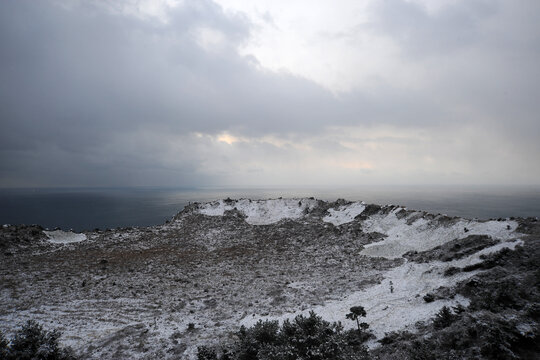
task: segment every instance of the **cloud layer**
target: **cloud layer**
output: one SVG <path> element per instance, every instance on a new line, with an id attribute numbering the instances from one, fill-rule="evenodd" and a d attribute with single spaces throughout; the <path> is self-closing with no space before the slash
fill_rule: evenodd
<path id="1" fill-rule="evenodd" d="M 434 2 L 394 0 L 341 3 L 333 9 L 324 7 L 324 2 L 297 3 L 289 8 L 278 2 L 252 4 L 241 1 L 186 0 L 179 2 L 117 2 L 113 7 L 96 1 L 7 1 L 0 3 L 0 119 L 3 130 L 0 134 L 0 186 L 122 186 L 145 185 L 187 186 L 200 185 L 347 185 L 377 183 L 459 183 L 540 184 L 539 142 L 540 44 L 540 27 L 533 17 L 540 8 L 536 1 L 442 1 L 433 7 Z"/>

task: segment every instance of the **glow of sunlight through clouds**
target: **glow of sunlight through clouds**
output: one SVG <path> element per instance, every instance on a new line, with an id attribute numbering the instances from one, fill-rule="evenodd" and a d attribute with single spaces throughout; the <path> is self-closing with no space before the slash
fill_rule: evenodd
<path id="1" fill-rule="evenodd" d="M 21 0 L 0 2 L 0 116 L 3 130 L 0 136 L 0 186 L 201 186 L 349 185 L 362 184 L 540 184 L 540 128 L 538 95 L 540 91 L 540 26 L 536 18 L 540 5 L 536 0 L 363 0 L 359 1 L 129 0 L 111 2 L 54 0 L 37 2 Z"/>

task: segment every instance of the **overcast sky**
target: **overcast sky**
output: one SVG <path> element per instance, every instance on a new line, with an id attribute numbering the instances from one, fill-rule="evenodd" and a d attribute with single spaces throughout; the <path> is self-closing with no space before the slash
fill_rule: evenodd
<path id="1" fill-rule="evenodd" d="M 328 1 L 298 0 L 192 0 L 120 1 L 76 0 L 40 1 L 5 0 L 0 1 L 0 187 L 71 186 L 342 186 L 368 184 L 540 184 L 540 0 L 350 0 Z"/>

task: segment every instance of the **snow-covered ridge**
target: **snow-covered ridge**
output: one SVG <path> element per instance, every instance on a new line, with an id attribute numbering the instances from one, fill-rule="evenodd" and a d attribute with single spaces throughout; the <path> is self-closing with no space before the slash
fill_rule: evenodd
<path id="1" fill-rule="evenodd" d="M 449 218 L 443 215 L 435 216 L 424 212 L 408 211 L 405 207 L 388 205 L 381 208 L 378 213 L 373 213 L 361 220 L 362 231 L 366 233 L 377 232 L 386 236 L 383 240 L 375 243 L 367 244 L 361 254 L 373 257 L 399 258 L 409 251 L 426 251 L 450 241 L 464 238 L 470 235 L 487 235 L 496 240 L 507 241 L 516 237 L 515 230 L 518 226 L 517 222 L 512 220 L 498 221 L 482 221 L 457 218 Z M 267 225 L 276 223 L 284 219 L 297 220 L 308 215 L 318 206 L 325 203 L 312 198 L 253 200 L 246 199 L 234 200 L 229 199 L 200 204 L 196 209 L 199 213 L 210 216 L 223 216 L 226 211 L 235 209 L 246 216 L 246 222 L 253 225 Z M 355 221 L 356 217 L 364 212 L 366 205 L 362 202 L 343 203 L 338 202 L 328 209 L 320 220 L 338 226 Z M 322 213 L 318 212 L 317 218 Z"/>
<path id="2" fill-rule="evenodd" d="M 341 206 L 337 209 L 328 209 L 329 215 L 324 217 L 322 221 L 331 223 L 336 226 L 347 223 L 352 222 L 356 216 L 360 215 L 365 209 L 365 204 L 362 202 L 353 202 L 353 203 L 346 205 Z"/>
<path id="3" fill-rule="evenodd" d="M 317 200 L 313 199 L 281 199 L 257 200 L 244 199 L 236 200 L 220 200 L 199 205 L 198 212 L 205 215 L 212 216 L 223 216 L 226 211 L 235 209 L 242 213 L 246 216 L 246 222 L 252 225 L 265 225 L 272 224 L 284 219 L 298 219 L 314 208 L 317 204 Z"/>
<path id="4" fill-rule="evenodd" d="M 246 222 L 253 225 L 265 225 L 272 224 L 284 219 L 297 219 L 301 218 L 307 214 L 317 206 L 317 200 L 312 198 L 299 198 L 285 199 L 281 198 L 279 199 L 257 200 L 244 199 L 236 200 L 221 200 L 200 204 L 198 208 L 199 213 L 210 216 L 223 216 L 226 211 L 235 209 L 246 216 Z M 337 226 L 354 221 L 355 217 L 362 213 L 366 205 L 362 202 L 353 202 L 348 204 L 333 208 L 328 209 L 328 215 L 321 220 Z"/>
<path id="5" fill-rule="evenodd" d="M 507 241 L 517 236 L 514 232 L 518 225 L 517 221 L 481 221 L 460 219 L 448 225 L 442 224 L 438 221 L 431 221 L 423 217 L 419 217 L 411 223 L 407 220 L 415 214 L 399 218 L 397 214 L 404 209 L 399 207 L 387 214 L 377 214 L 370 217 L 363 222 L 363 231 L 368 232 L 377 232 L 387 235 L 384 240 L 366 245 L 361 254 L 375 257 L 398 258 L 409 251 L 422 251 L 429 250 L 455 239 L 461 239 L 471 235 L 487 235 L 497 240 Z"/>

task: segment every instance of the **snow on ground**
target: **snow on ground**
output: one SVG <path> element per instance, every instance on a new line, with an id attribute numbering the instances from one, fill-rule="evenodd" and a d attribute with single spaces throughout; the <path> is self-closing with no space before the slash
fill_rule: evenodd
<path id="1" fill-rule="evenodd" d="M 87 238 L 85 234 L 76 233 L 69 231 L 56 230 L 54 231 L 43 231 L 48 238 L 49 242 L 57 244 L 63 244 L 80 242 L 86 240 Z"/>
<path id="2" fill-rule="evenodd" d="M 25 321 L 31 319 L 47 325 L 49 327 L 61 330 L 63 334 L 61 341 L 64 346 L 71 346 L 76 348 L 89 339 L 94 341 L 120 330 L 127 325 L 135 323 L 139 320 L 138 315 L 146 310 L 147 306 L 143 300 L 137 300 L 126 298 L 118 298 L 105 301 L 93 300 L 74 300 L 60 304 L 52 305 L 42 305 L 36 308 L 29 309 L 6 315 L 2 320 L 4 325 L 11 324 L 11 328 L 15 328 Z M 114 309 L 123 313 L 123 318 L 121 324 L 116 319 L 103 311 L 104 308 Z M 84 319 L 86 326 L 81 328 L 80 324 L 80 319 L 73 319 L 72 313 L 75 311 L 85 313 Z M 130 311 L 134 306 L 141 310 L 137 313 Z M 72 327 L 76 327 L 76 331 L 72 331 Z"/>
<path id="3" fill-rule="evenodd" d="M 377 232 L 387 235 L 384 240 L 366 245 L 361 254 L 374 257 L 398 258 L 409 251 L 426 251 L 452 240 L 464 238 L 470 235 L 487 235 L 497 240 L 508 240 L 514 237 L 513 233 L 518 225 L 515 221 L 491 221 L 483 222 L 461 219 L 450 225 L 445 225 L 435 220 L 431 221 L 423 217 L 418 219 L 409 225 L 406 217 L 399 219 L 396 215 L 403 208 L 397 208 L 388 214 L 372 216 L 364 221 L 362 229 L 366 232 Z"/>
<path id="4" fill-rule="evenodd" d="M 30 318 L 63 332 L 62 342 L 81 351 L 94 346 L 100 350 L 89 350 L 93 359 L 110 358 L 118 351 L 118 358 L 151 358 L 151 354 L 164 359 L 181 357 L 195 359 L 198 345 L 216 343 L 238 329 L 239 323 L 250 325 L 261 319 L 286 319 L 313 310 L 328 321 L 340 321 L 349 329 L 357 325 L 344 317 L 352 306 L 363 305 L 368 313 L 365 320 L 378 338 L 390 331 L 414 328 L 415 322 L 432 318 L 443 306 L 468 305 L 468 298 L 458 297 L 425 303 L 422 296 L 442 286 L 450 287 L 477 274 L 479 270 L 443 276 L 449 267 L 464 267 L 481 261 L 480 256 L 508 247 L 512 249 L 521 244 L 515 221 L 484 222 L 430 215 L 423 212 L 402 212 L 401 206 L 388 213 L 388 207 L 366 219 L 353 219 L 364 210 L 362 202 L 331 208 L 323 219 L 316 199 L 280 199 L 256 201 L 243 200 L 199 204 L 195 211 L 211 216 L 219 216 L 235 208 L 246 216 L 247 224 L 258 225 L 278 223 L 269 227 L 252 226 L 229 219 L 180 217 L 171 223 L 149 228 L 88 233 L 88 240 L 73 246 L 53 246 L 40 242 L 43 248 L 62 252 L 62 257 L 37 249 L 7 257 L 0 267 L 4 275 L 4 284 L 0 289 L 0 329 L 9 335 L 16 326 Z M 395 258 L 410 250 L 422 251 L 470 234 L 486 234 L 502 242 L 464 258 L 449 262 L 414 263 L 401 260 L 391 261 L 380 257 Z M 368 235 L 354 232 L 358 228 L 345 226 L 338 230 L 329 225 L 321 225 L 321 220 L 339 225 L 354 221 L 366 232 L 379 232 L 388 236 L 382 241 L 366 245 Z M 51 243 L 68 243 L 86 240 L 87 235 L 60 231 L 45 231 Z M 270 241 L 267 248 L 256 245 L 270 237 L 291 239 L 276 249 Z M 188 346 L 183 353 L 163 353 L 173 348 L 173 337 L 179 345 Z M 279 223 L 283 219 L 301 219 L 296 223 Z M 23 258 L 28 265 L 20 267 Z M 307 215 L 312 209 L 314 216 Z"/>
<path id="5" fill-rule="evenodd" d="M 362 202 L 354 202 L 354 203 L 342 206 L 340 206 L 337 210 L 333 209 L 328 209 L 329 215 L 324 217 L 322 221 L 331 223 L 336 226 L 347 223 L 352 222 L 354 218 L 363 212 L 365 208 L 365 204 Z"/>
<path id="6" fill-rule="evenodd" d="M 317 205 L 317 199 L 282 199 L 254 200 L 244 199 L 227 201 L 221 200 L 199 205 L 199 213 L 210 216 L 223 216 L 225 211 L 236 209 L 246 216 L 246 222 L 252 225 L 266 225 L 275 223 L 283 219 L 297 219 L 302 217 L 308 211 L 312 210 Z"/>
<path id="7" fill-rule="evenodd" d="M 458 304 L 468 305 L 468 299 L 458 296 L 451 300 L 438 300 L 427 304 L 423 299 L 423 295 L 441 286 L 448 286 L 472 276 L 475 272 L 460 273 L 455 276 L 445 278 L 442 274 L 449 264 L 428 264 L 406 263 L 405 264 L 390 270 L 384 274 L 384 279 L 381 283 L 350 295 L 342 299 L 330 301 L 323 305 L 310 309 L 328 321 L 341 321 L 346 328 L 354 328 L 357 324 L 346 320 L 345 315 L 350 312 L 351 306 L 363 306 L 367 313 L 367 317 L 361 320 L 367 322 L 377 338 L 383 337 L 386 332 L 401 330 L 413 325 L 418 321 L 429 319 L 444 306 L 454 306 Z M 280 320 L 291 319 L 300 314 L 307 314 L 308 310 L 280 316 L 276 318 L 258 317 L 247 317 L 240 321 L 242 325 L 251 326 L 261 319 Z"/>
<path id="8" fill-rule="evenodd" d="M 513 242 L 504 242 L 485 249 L 466 258 L 450 262 L 435 261 L 430 263 L 421 263 L 407 262 L 384 273 L 384 279 L 381 283 L 354 293 L 339 300 L 332 300 L 323 305 L 311 309 L 325 320 L 333 322 L 341 321 L 346 328 L 354 328 L 357 323 L 346 320 L 345 316 L 353 306 L 363 306 L 367 314 L 366 318 L 361 320 L 368 323 L 375 336 L 379 339 L 389 332 L 409 329 L 413 330 L 415 322 L 429 320 L 444 306 L 455 306 L 459 304 L 467 307 L 470 301 L 459 294 L 452 299 L 437 300 L 427 304 L 423 299 L 424 295 L 441 287 L 450 287 L 479 273 L 481 271 L 461 272 L 451 276 L 444 276 L 445 270 L 453 266 L 465 266 L 478 262 L 480 254 L 489 254 L 505 248 L 515 249 L 516 246 L 522 244 L 521 239 Z M 260 320 L 280 320 L 291 319 L 300 314 L 307 315 L 309 310 L 286 314 L 278 317 L 247 317 L 241 320 L 241 325 L 251 326 Z M 378 345 L 372 342 L 372 346 Z"/>
<path id="9" fill-rule="evenodd" d="M 523 240 L 519 239 L 514 239 L 516 240 L 503 242 L 497 244 L 490 247 L 485 248 L 477 252 L 466 258 L 458 260 L 452 262 L 453 266 L 458 267 L 463 267 L 476 264 L 482 262 L 481 256 L 491 254 L 501 250 L 507 248 L 511 250 L 515 250 L 516 246 L 523 245 Z"/>

